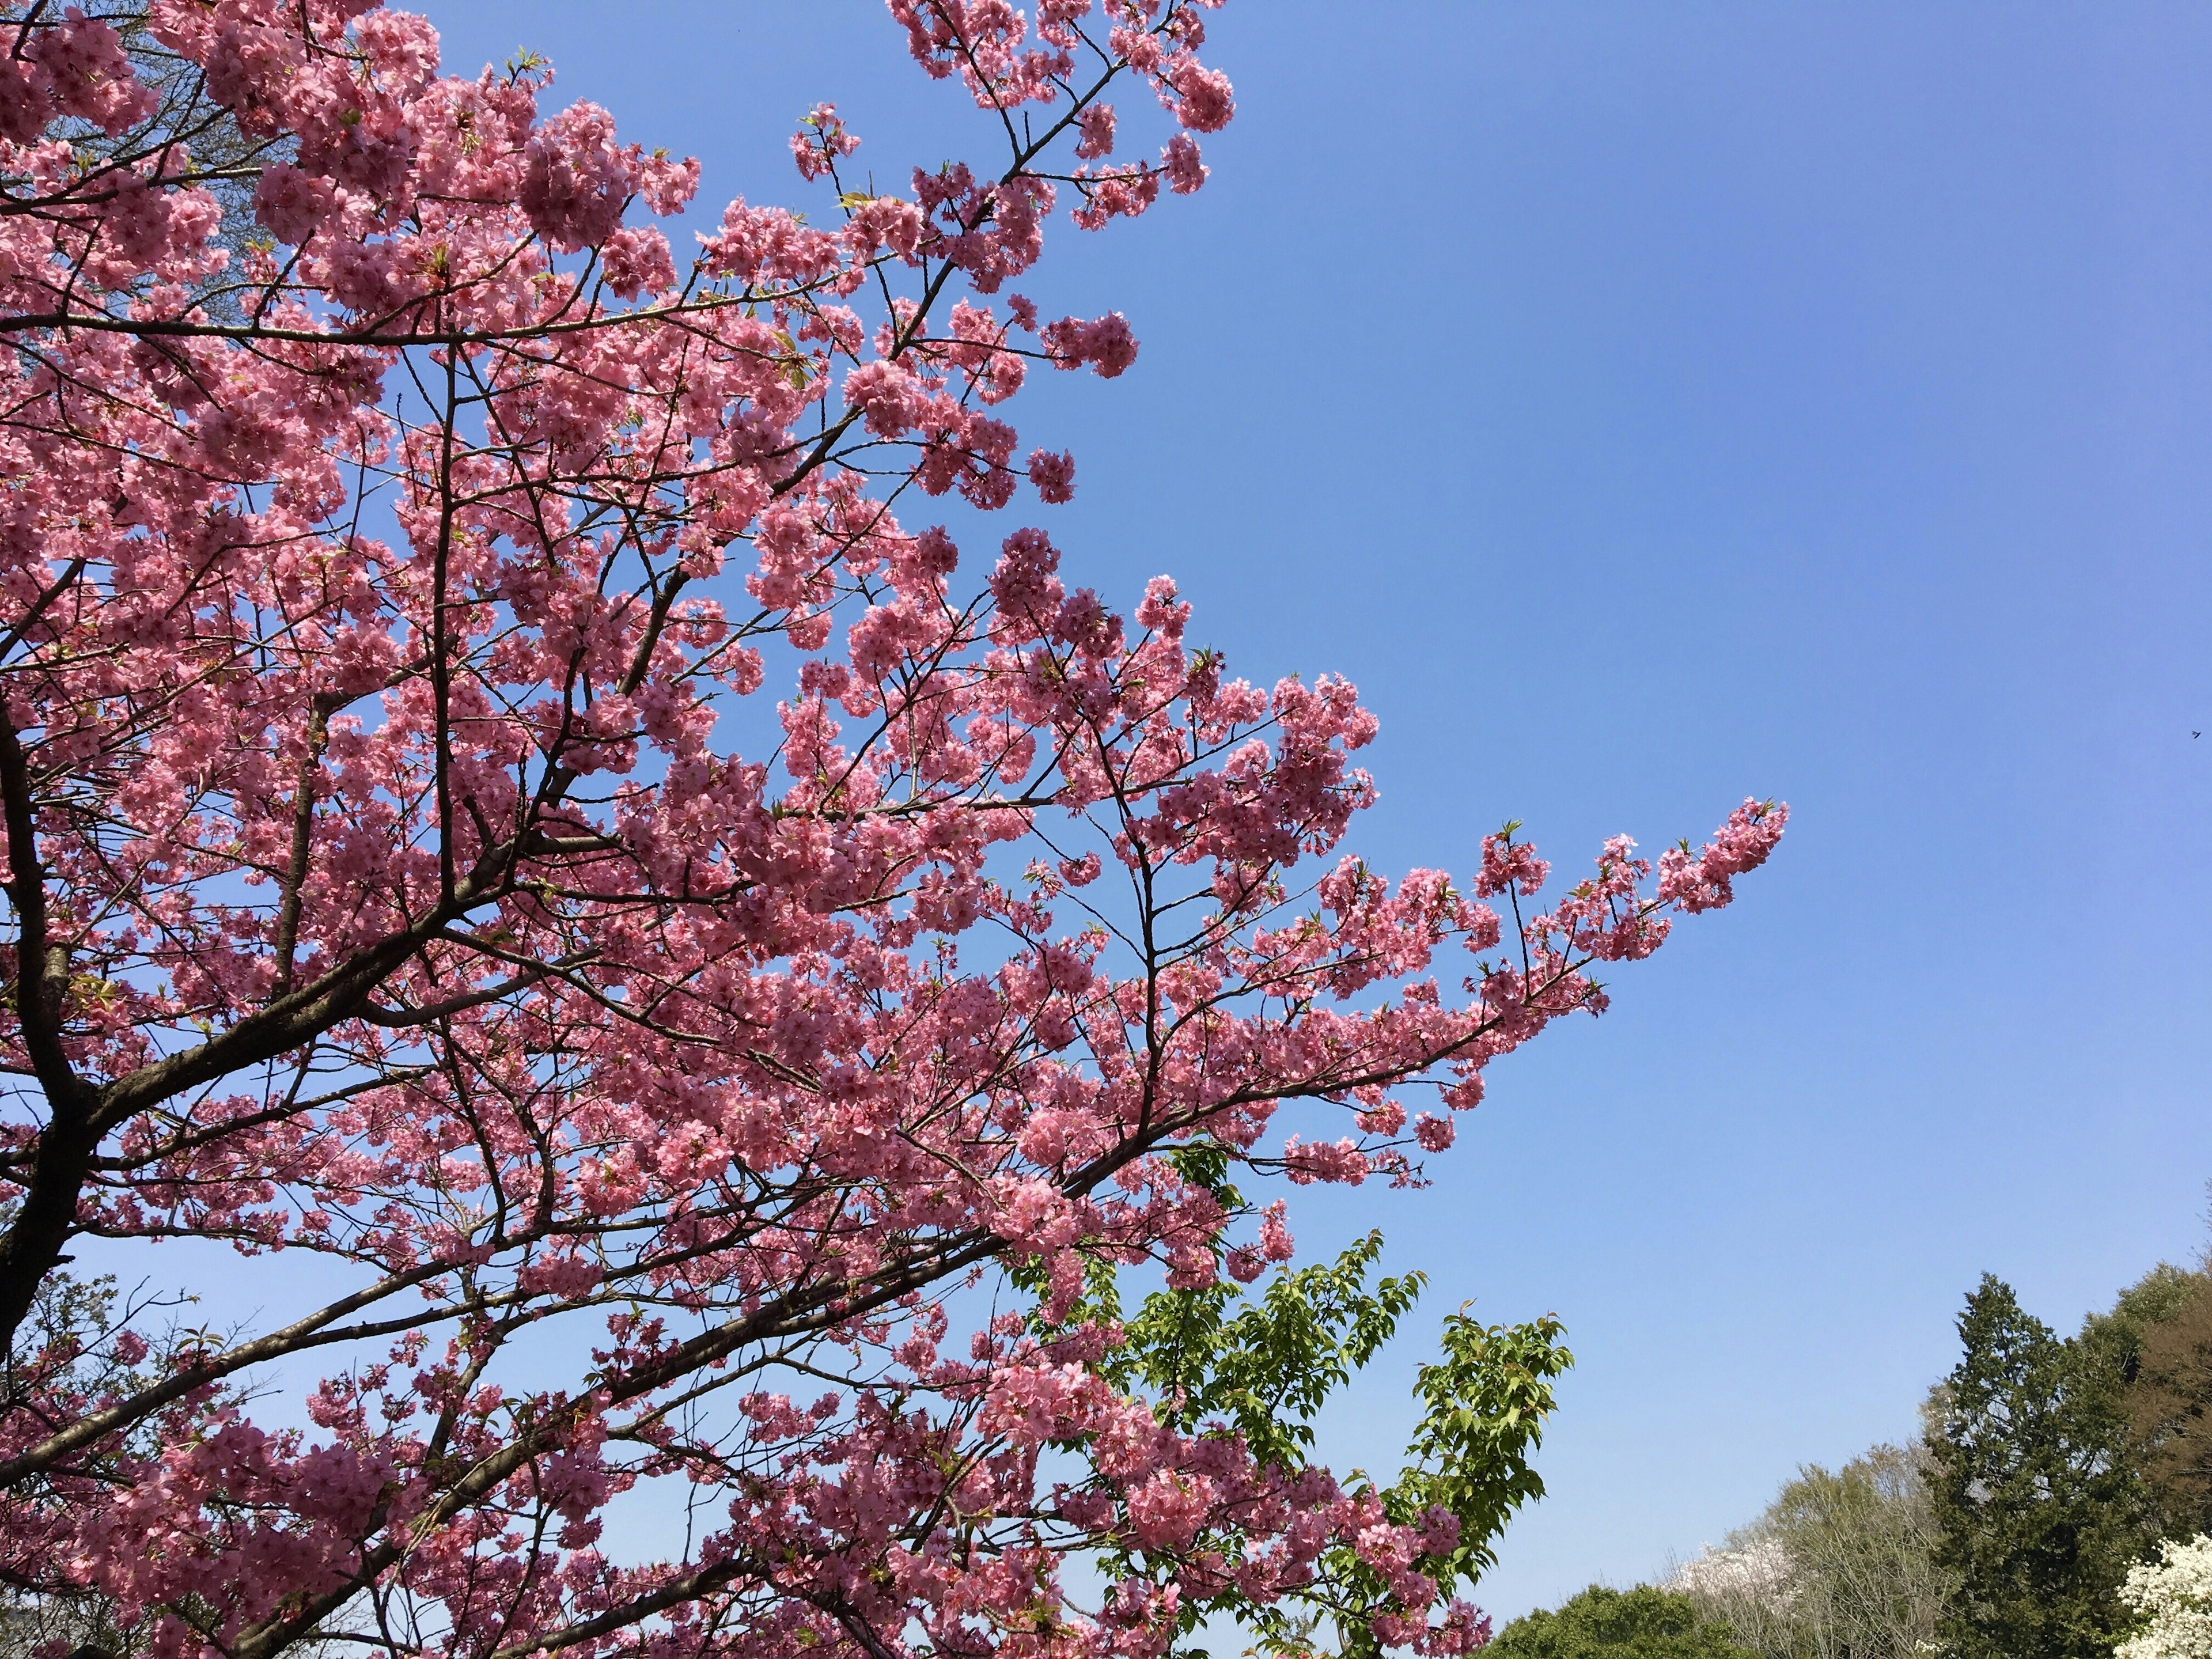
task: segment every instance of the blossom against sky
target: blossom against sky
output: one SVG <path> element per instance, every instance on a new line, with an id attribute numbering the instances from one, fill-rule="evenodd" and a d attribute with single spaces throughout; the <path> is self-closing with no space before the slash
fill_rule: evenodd
<path id="1" fill-rule="evenodd" d="M 1755 787 L 1793 803 L 1790 851 L 1720 927 L 1687 931 L 1601 1021 L 1502 1066 L 1433 1188 L 1392 1217 L 1389 1265 L 1430 1269 L 1429 1322 L 1471 1296 L 1492 1320 L 1560 1311 L 1580 1361 L 1543 1455 L 1551 1498 L 1516 1522 L 1481 1599 L 1503 1617 L 1602 1577 L 1628 1583 L 1751 1516 L 1795 1467 L 1910 1432 L 1920 1391 L 1953 1363 L 1952 1312 L 1984 1267 L 2062 1328 L 2156 1259 L 2191 1252 L 2212 1157 L 2205 826 L 2212 816 L 2212 519 L 2211 16 L 2187 5 L 1600 9 L 1403 4 L 1370 11 L 1272 0 L 1220 11 L 1208 55 L 1234 79 L 1238 119 L 1207 147 L 1204 196 L 1048 264 L 1056 311 L 1124 310 L 1144 350 L 1125 375 L 1035 386 L 1024 437 L 1081 458 L 1076 498 L 1053 521 L 1072 573 L 1118 604 L 1171 570 L 1239 673 L 1341 669 L 1382 719 L 1366 848 L 1383 867 L 1472 867 L 1480 836 L 1517 817 L 1548 847 L 1709 828 L 1709 804 Z M 659 1 L 623 18 L 580 0 L 431 9 L 451 66 L 533 47 L 634 138 L 702 159 L 702 202 L 787 198 L 793 118 L 830 98 L 865 137 L 860 170 L 949 154 L 961 102 L 914 76 L 872 0 Z M 1322 1448 L 1338 1465 L 1390 1461 L 1410 1420 L 1411 1334 Z M 1294 1216 L 1304 1249 L 1368 1224 L 1356 1200 Z"/>

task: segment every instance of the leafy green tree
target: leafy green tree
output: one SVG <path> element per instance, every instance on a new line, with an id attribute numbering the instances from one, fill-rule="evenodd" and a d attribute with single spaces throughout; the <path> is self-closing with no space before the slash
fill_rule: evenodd
<path id="1" fill-rule="evenodd" d="M 1354 1470 L 1345 1488 L 1391 1528 L 1413 1529 L 1421 1540 L 1408 1559 L 1379 1564 L 1348 1545 L 1325 1552 L 1309 1585 L 1265 1606 L 1230 1588 L 1208 1597 L 1182 1581 L 1182 1632 L 1226 1615 L 1244 1626 L 1260 1654 L 1307 1656 L 1324 1646 L 1346 1659 L 1377 1659 L 1387 1644 L 1391 1571 L 1418 1571 L 1447 1591 L 1472 1583 L 1495 1561 L 1494 1544 L 1516 1508 L 1545 1492 L 1530 1462 L 1555 1403 L 1553 1383 L 1574 1363 L 1554 1316 L 1516 1325 L 1484 1326 L 1462 1310 L 1443 1321 L 1438 1358 L 1417 1369 L 1413 1395 L 1424 1410 L 1399 1473 L 1387 1485 Z M 1262 1294 L 1237 1291 L 1224 1276 L 1203 1288 L 1157 1290 L 1126 1316 L 1114 1270 L 1100 1266 L 1070 1320 L 1120 1322 L 1125 1340 L 1100 1364 L 1116 1386 L 1146 1394 L 1161 1419 L 1189 1434 L 1215 1424 L 1241 1437 L 1260 1459 L 1295 1474 L 1311 1467 L 1315 1413 L 1376 1355 L 1427 1283 L 1419 1272 L 1370 1282 L 1383 1244 L 1373 1231 L 1329 1261 L 1279 1273 Z M 1228 1208 L 1243 1206 L 1218 1150 L 1203 1143 L 1177 1150 L 1176 1161 L 1186 1178 L 1206 1183 Z M 1110 1583 L 1167 1572 L 1133 1551 L 1101 1563 Z M 1226 1531 L 1205 1540 L 1234 1563 L 1243 1540 Z"/>
<path id="2" fill-rule="evenodd" d="M 1492 1659 L 1757 1659 L 1755 1653 L 1737 1644 L 1726 1624 L 1702 1618 L 1688 1597 L 1644 1585 L 1624 1592 L 1594 1584 L 1553 1611 L 1534 1612 L 1506 1626 L 1485 1651 Z"/>
<path id="3" fill-rule="evenodd" d="M 1939 1394 L 1932 1451 L 1938 1564 L 1951 1576 L 1952 1588 L 1939 1627 L 1942 1646 L 1957 1659 L 2103 1659 L 2129 1623 L 2118 1592 L 2129 1566 L 2150 1540 L 2141 1486 L 2124 1455 L 2125 1437 L 2111 1349 L 2090 1334 L 2068 1342 L 2021 1308 L 2010 1286 L 1986 1274 L 1958 1321 L 1965 1354 Z"/>

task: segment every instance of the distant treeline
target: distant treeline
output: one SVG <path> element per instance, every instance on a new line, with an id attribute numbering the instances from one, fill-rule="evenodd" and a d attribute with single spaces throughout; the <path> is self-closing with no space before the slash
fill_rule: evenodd
<path id="1" fill-rule="evenodd" d="M 1655 1584 L 1623 1592 L 1595 1586 L 1554 1611 L 1532 1613 L 1502 1630 L 1490 1650 L 1500 1659 L 2208 1659 L 2212 1644 L 2212 1257 L 2188 1268 L 2160 1265 L 2067 1338 L 2022 1310 L 2009 1285 L 1990 1274 L 1967 1296 L 1958 1324 L 1963 1355 L 1924 1402 L 1922 1434 L 1907 1446 L 1879 1446 L 1835 1470 L 1807 1465 L 1760 1516 Z"/>

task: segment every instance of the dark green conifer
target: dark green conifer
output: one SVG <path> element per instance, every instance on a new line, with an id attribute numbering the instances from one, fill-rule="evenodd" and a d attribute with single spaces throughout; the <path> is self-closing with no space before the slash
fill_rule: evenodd
<path id="1" fill-rule="evenodd" d="M 1964 1356 L 1938 1394 L 1931 1439 L 1938 1559 L 1954 1585 L 1939 1629 L 1944 1651 L 1958 1659 L 2105 1659 L 2130 1620 L 2117 1593 L 2128 1566 L 2148 1542 L 2139 1483 L 2126 1462 L 2119 1388 L 2099 1344 L 2087 1339 L 2065 1341 L 2021 1308 L 2009 1285 L 1986 1274 L 1959 1319 Z"/>

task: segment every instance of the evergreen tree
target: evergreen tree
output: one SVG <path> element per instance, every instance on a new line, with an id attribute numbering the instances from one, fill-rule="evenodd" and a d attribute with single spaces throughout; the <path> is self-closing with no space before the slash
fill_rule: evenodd
<path id="1" fill-rule="evenodd" d="M 1986 1274 L 1958 1321 L 1965 1355 L 1939 1394 L 1933 1437 L 1937 1556 L 1954 1584 L 1940 1628 L 1945 1651 L 1966 1659 L 2104 1659 L 2129 1620 L 2118 1593 L 2128 1567 L 2148 1541 L 2140 1485 L 2124 1460 L 2120 1381 L 2109 1363 L 2110 1350 L 2090 1335 L 2067 1342 L 2021 1308 L 2010 1286 Z"/>
<path id="2" fill-rule="evenodd" d="M 1625 1592 L 1594 1584 L 1553 1611 L 1535 1611 L 1507 1626 L 1485 1651 L 1488 1659 L 1758 1659 L 1752 1651 L 1737 1645 L 1726 1625 L 1703 1619 L 1686 1596 L 1643 1585 Z"/>

